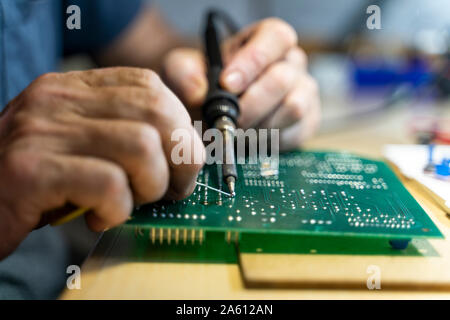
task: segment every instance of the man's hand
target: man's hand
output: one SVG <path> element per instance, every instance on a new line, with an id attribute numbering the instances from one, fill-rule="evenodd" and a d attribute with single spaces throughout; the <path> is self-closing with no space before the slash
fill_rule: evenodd
<path id="1" fill-rule="evenodd" d="M 191 141 L 183 140 L 183 147 L 204 159 L 203 144 L 191 124 L 190 117 L 183 105 L 153 71 L 133 68 L 111 68 L 80 72 L 46 74 L 37 79 L 7 106 L 0 118 L 0 258 L 10 253 L 39 222 L 43 212 L 62 206 L 67 202 L 94 210 L 85 217 L 93 230 L 101 230 L 124 222 L 131 212 L 133 203 L 152 202 L 162 198 L 181 199 L 192 193 L 201 164 L 174 165 L 170 157 L 173 146 L 180 143 L 171 141 L 172 130 L 183 128 L 189 132 Z"/>
<path id="2" fill-rule="evenodd" d="M 276 18 L 269 18 L 253 25 L 243 30 L 225 42 L 223 46 L 224 63 L 225 67 L 221 76 L 221 83 L 224 88 L 240 96 L 241 115 L 239 121 L 240 127 L 275 128 L 280 128 L 280 149 L 285 150 L 297 147 L 316 130 L 320 120 L 320 104 L 317 85 L 313 78 L 307 73 L 307 61 L 305 53 L 297 45 L 297 36 L 293 28 L 286 23 Z M 177 49 L 170 52 L 165 60 L 164 69 L 165 80 L 185 104 L 189 105 L 192 116 L 197 118 L 200 113 L 199 109 L 207 93 L 206 65 L 202 54 L 198 50 L 190 49 Z"/>

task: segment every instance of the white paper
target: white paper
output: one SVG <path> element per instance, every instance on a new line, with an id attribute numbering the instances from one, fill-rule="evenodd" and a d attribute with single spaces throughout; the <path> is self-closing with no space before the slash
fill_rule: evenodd
<path id="1" fill-rule="evenodd" d="M 384 156 L 390 161 L 395 164 L 406 177 L 414 179 L 426 187 L 443 200 L 448 212 L 450 212 L 450 182 L 424 174 L 423 168 L 429 163 L 429 147 L 426 145 L 386 145 L 384 148 Z M 435 164 L 441 163 L 443 158 L 450 158 L 450 146 L 440 145 L 435 145 L 433 151 L 433 155 L 432 159 Z"/>

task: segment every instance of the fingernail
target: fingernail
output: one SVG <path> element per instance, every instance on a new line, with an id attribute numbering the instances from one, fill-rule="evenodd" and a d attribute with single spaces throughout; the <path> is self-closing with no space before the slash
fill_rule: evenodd
<path id="1" fill-rule="evenodd" d="M 241 91 L 244 83 L 244 79 L 242 73 L 237 71 L 234 71 L 226 76 L 224 80 L 226 87 L 230 90 L 234 92 L 236 92 Z"/>

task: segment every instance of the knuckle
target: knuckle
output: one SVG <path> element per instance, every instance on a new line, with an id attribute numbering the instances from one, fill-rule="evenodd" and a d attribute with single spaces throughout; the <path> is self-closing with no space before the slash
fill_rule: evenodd
<path id="1" fill-rule="evenodd" d="M 47 82 L 52 81 L 58 76 L 58 73 L 52 72 L 48 72 L 50 73 L 45 73 L 36 78 L 33 82 L 36 83 L 43 83 Z"/>
<path id="2" fill-rule="evenodd" d="M 287 98 L 286 104 L 289 111 L 289 116 L 293 119 L 297 121 L 302 119 L 305 115 L 306 106 L 306 102 L 303 95 L 303 92 L 297 90 L 290 94 Z"/>
<path id="3" fill-rule="evenodd" d="M 303 70 L 306 69 L 308 62 L 308 58 L 306 52 L 301 48 L 297 46 L 296 46 L 291 49 L 288 52 L 286 57 L 288 61 L 292 61 L 293 62 Z"/>
<path id="4" fill-rule="evenodd" d="M 144 118 L 149 122 L 154 123 L 158 123 L 158 127 L 171 127 L 175 123 L 182 125 L 190 124 L 191 120 L 189 114 L 180 101 L 175 96 L 171 96 L 171 92 L 162 87 L 161 90 L 150 92 L 145 92 L 142 103 L 145 110 L 145 114 Z"/>
<path id="5" fill-rule="evenodd" d="M 304 116 L 304 108 L 300 105 L 295 105 L 291 108 L 291 112 L 290 113 L 292 118 L 297 121 L 301 120 Z"/>
<path id="6" fill-rule="evenodd" d="M 255 47 L 254 49 L 249 52 L 249 61 L 253 67 L 253 68 L 255 72 L 261 70 L 263 70 L 266 66 L 269 60 L 268 54 L 266 53 L 264 49 Z"/>
<path id="7" fill-rule="evenodd" d="M 13 150 L 9 150 L 5 152 L 2 158 L 2 167 L 5 171 L 12 179 L 18 183 L 22 183 L 28 181 L 34 181 L 33 177 L 37 176 L 40 166 L 41 160 L 38 154 L 21 151 Z"/>
<path id="8" fill-rule="evenodd" d="M 304 107 L 301 103 L 297 102 L 293 102 L 291 106 L 290 111 L 289 113 L 291 118 L 297 121 L 302 119 L 304 116 Z"/>
<path id="9" fill-rule="evenodd" d="M 278 39 L 282 40 L 282 41 L 291 46 L 296 44 L 298 40 L 296 31 L 292 26 L 283 20 L 279 18 L 275 17 L 271 17 L 266 19 L 263 24 L 267 29 L 271 30 L 276 33 Z"/>
<path id="10" fill-rule="evenodd" d="M 126 175 L 124 171 L 118 167 L 110 166 L 107 171 L 103 179 L 103 191 L 105 196 L 114 198 L 118 198 L 122 196 L 126 191 L 128 183 Z"/>
<path id="11" fill-rule="evenodd" d="M 159 90 L 146 90 L 144 91 L 140 90 L 134 102 L 141 105 L 145 111 L 145 116 L 146 120 L 150 120 L 158 118 L 164 118 L 169 115 L 165 115 L 164 94 Z"/>
<path id="12" fill-rule="evenodd" d="M 245 92 L 245 96 L 241 99 L 240 104 L 240 109 L 241 107 L 240 114 L 240 118 L 248 118 L 249 114 L 253 114 L 254 110 L 257 106 L 258 101 L 261 101 L 261 90 L 266 90 L 267 85 L 263 85 L 261 86 L 254 86 L 250 88 Z"/>
<path id="13" fill-rule="evenodd" d="M 33 137 L 46 130 L 46 125 L 44 120 L 28 115 L 24 112 L 19 112 L 12 121 L 12 126 L 11 133 L 10 137 L 14 140 L 18 140 L 23 139 L 29 137 Z"/>
<path id="14" fill-rule="evenodd" d="M 42 83 L 37 82 L 35 83 L 34 83 L 23 92 L 23 96 L 24 108 L 31 108 L 35 106 L 41 102 L 45 101 L 46 97 L 46 93 L 47 85 Z"/>
<path id="15" fill-rule="evenodd" d="M 108 90 L 106 94 L 111 103 L 117 106 L 126 105 L 134 108 L 140 114 L 143 121 L 152 123 L 157 122 L 162 120 L 162 115 L 164 111 L 161 105 L 164 98 L 160 90 L 149 90 L 141 88 L 136 88 L 124 88 L 116 89 L 113 91 Z"/>
<path id="16" fill-rule="evenodd" d="M 137 147 L 137 153 L 142 157 L 148 158 L 152 156 L 156 146 L 161 144 L 160 141 L 160 137 L 158 131 L 150 125 L 143 124 L 138 126 L 136 131 L 135 138 L 136 143 Z"/>
<path id="17" fill-rule="evenodd" d="M 279 87 L 285 90 L 292 86 L 292 79 L 288 76 L 293 73 L 292 72 L 291 68 L 288 64 L 284 63 L 283 63 L 276 66 L 272 69 L 272 75 L 271 73 L 272 81 L 272 82 L 278 86 Z"/>
<path id="18" fill-rule="evenodd" d="M 125 105 L 138 107 L 143 106 L 146 110 L 150 104 L 151 106 L 156 98 L 155 95 L 152 91 L 141 88 L 133 87 L 128 87 L 126 88 L 119 88 L 111 90 L 107 89 L 105 92 L 105 98 L 109 100 L 112 104 L 117 105 Z"/>
<path id="19" fill-rule="evenodd" d="M 159 88 L 160 90 L 162 84 L 162 80 L 161 79 L 157 73 L 149 69 L 138 69 L 139 78 L 143 85 L 147 87 L 152 90 L 159 91 Z"/>
<path id="20" fill-rule="evenodd" d="M 23 107 L 31 110 L 37 108 L 37 109 L 46 108 L 54 108 L 56 112 L 61 109 L 61 103 L 55 103 L 56 100 L 65 99 L 75 99 L 78 97 L 77 90 L 73 89 L 73 88 L 61 86 L 54 82 L 39 81 L 35 83 L 32 83 L 23 93 L 23 99 L 24 105 Z"/>
<path id="21" fill-rule="evenodd" d="M 48 96 L 51 95 L 52 91 L 51 89 L 58 75 L 57 73 L 48 73 L 41 75 L 37 78 L 28 86 L 23 93 L 26 104 L 35 104 L 42 101 L 45 101 Z"/>

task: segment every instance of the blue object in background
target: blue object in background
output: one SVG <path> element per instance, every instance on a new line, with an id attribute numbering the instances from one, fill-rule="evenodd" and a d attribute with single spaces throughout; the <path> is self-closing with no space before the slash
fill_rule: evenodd
<path id="1" fill-rule="evenodd" d="M 435 166 L 436 170 L 436 174 L 440 176 L 446 177 L 450 176 L 450 159 L 446 158 L 444 158 L 440 164 L 438 164 Z"/>
<path id="2" fill-rule="evenodd" d="M 428 163 L 431 163 L 429 164 L 433 163 L 433 156 L 434 146 L 436 145 L 432 144 L 429 144 L 428 147 L 429 154 L 428 157 Z"/>
<path id="3" fill-rule="evenodd" d="M 391 86 L 401 84 L 409 84 L 416 88 L 423 84 L 428 83 L 433 77 L 432 73 L 428 64 L 425 60 L 418 58 L 412 58 L 407 61 L 388 61 L 381 59 L 368 59 L 357 59 L 353 60 L 353 77 L 354 85 L 358 88 L 378 88 Z"/>

